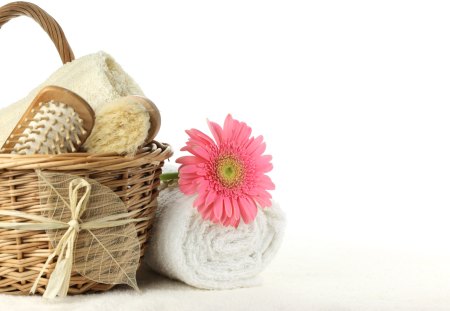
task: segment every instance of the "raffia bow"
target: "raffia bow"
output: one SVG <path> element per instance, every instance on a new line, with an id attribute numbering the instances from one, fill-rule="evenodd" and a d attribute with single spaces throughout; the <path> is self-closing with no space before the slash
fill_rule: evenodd
<path id="1" fill-rule="evenodd" d="M 54 247 L 53 251 L 46 261 L 34 283 L 30 293 L 35 293 L 42 275 L 47 271 L 50 264 L 54 258 L 58 258 L 45 290 L 44 297 L 49 299 L 66 296 L 68 292 L 72 270 L 94 281 L 109 284 L 127 284 L 138 290 L 135 274 L 138 267 L 140 255 L 140 246 L 135 227 L 133 223 L 148 220 L 148 217 L 134 218 L 139 211 L 128 212 L 124 204 L 116 194 L 106 187 L 93 180 L 80 178 L 72 175 L 53 173 L 45 173 L 37 171 L 40 181 L 40 189 L 41 205 L 46 206 L 46 211 L 43 216 L 29 214 L 18 211 L 0 210 L 0 216 L 7 216 L 20 218 L 33 221 L 20 223 L 8 222 L 0 222 L 0 229 L 31 230 L 46 230 Z"/>

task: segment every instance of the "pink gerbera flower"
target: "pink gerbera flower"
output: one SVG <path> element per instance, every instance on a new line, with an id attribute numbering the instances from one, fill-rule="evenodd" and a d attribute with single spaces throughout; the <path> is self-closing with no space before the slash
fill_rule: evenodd
<path id="1" fill-rule="evenodd" d="M 189 152 L 193 155 L 178 158 L 176 162 L 182 164 L 179 170 L 179 184 L 182 192 L 189 195 L 198 193 L 194 205 L 205 219 L 228 226 L 238 226 L 241 217 L 246 224 L 255 219 L 257 212 L 257 204 L 263 207 L 271 207 L 271 196 L 267 190 L 273 190 L 275 187 L 270 178 L 265 174 L 273 169 L 270 155 L 263 155 L 266 147 L 262 136 L 250 137 L 252 129 L 244 123 L 234 120 L 229 114 L 225 121 L 223 129 L 216 123 L 208 121 L 209 127 L 214 137 L 215 141 L 201 131 L 194 129 L 186 131 L 190 137 L 186 145 L 180 150 Z"/>

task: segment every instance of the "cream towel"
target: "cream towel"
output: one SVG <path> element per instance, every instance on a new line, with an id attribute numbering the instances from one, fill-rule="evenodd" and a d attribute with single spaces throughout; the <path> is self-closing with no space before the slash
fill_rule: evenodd
<path id="1" fill-rule="evenodd" d="M 192 286 L 205 289 L 229 289 L 254 286 L 260 284 L 261 280 L 258 275 L 270 263 L 280 246 L 285 226 L 285 220 L 284 215 L 277 204 L 265 209 L 260 209 L 254 222 L 248 225 L 240 224 L 238 228 L 221 226 L 208 221 L 204 221 L 198 212 L 192 206 L 195 196 L 188 197 L 181 193 L 178 188 L 166 188 L 160 192 L 157 217 L 152 234 L 152 238 L 145 256 L 144 261 L 155 271 L 174 279 L 182 281 Z"/>
<path id="2" fill-rule="evenodd" d="M 29 93 L 29 95 L 20 101 L 0 110 L 0 147 L 4 143 L 11 132 L 31 102 L 37 94 L 44 86 L 51 85 L 55 85 L 63 87 L 75 92 L 82 97 L 96 110 L 102 105 L 123 96 L 132 95 L 144 95 L 141 89 L 110 55 L 104 52 L 100 52 L 82 57 L 64 65 L 50 76 L 45 82 Z"/>

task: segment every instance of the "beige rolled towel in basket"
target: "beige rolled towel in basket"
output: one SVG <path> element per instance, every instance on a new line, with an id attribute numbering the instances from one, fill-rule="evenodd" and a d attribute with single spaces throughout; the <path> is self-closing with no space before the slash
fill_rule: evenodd
<path id="1" fill-rule="evenodd" d="M 97 53 L 85 56 L 67 63 L 51 75 L 46 81 L 30 92 L 28 96 L 21 100 L 7 107 L 0 110 L 0 121 L 2 125 L 0 129 L 0 146 L 4 143 L 19 120 L 37 94 L 44 86 L 55 85 L 66 88 L 76 93 L 86 100 L 95 111 L 102 105 L 110 102 L 120 97 L 130 95 L 143 95 L 143 92 L 137 84 L 121 67 L 110 55 L 104 52 Z"/>

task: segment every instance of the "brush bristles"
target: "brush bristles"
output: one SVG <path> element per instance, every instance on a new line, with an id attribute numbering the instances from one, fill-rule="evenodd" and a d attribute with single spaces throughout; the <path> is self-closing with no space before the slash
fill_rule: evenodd
<path id="1" fill-rule="evenodd" d="M 145 107 L 134 98 L 122 97 L 102 107 L 97 113 L 96 122 L 91 134 L 85 142 L 84 147 L 89 153 L 103 153 L 114 152 L 120 154 L 126 154 L 131 155 L 135 154 L 140 147 L 144 144 L 151 126 L 149 113 Z"/>
<path id="2" fill-rule="evenodd" d="M 25 120 L 28 124 L 21 134 L 10 137 L 9 143 L 14 143 L 14 147 L 9 151 L 14 154 L 55 154 L 72 152 L 76 152 L 82 143 L 81 136 L 85 135 L 87 132 L 83 125 L 83 121 L 75 111 L 69 105 L 53 101 L 45 103 L 40 103 L 38 108 L 33 111 L 34 115 L 31 120 Z"/>

